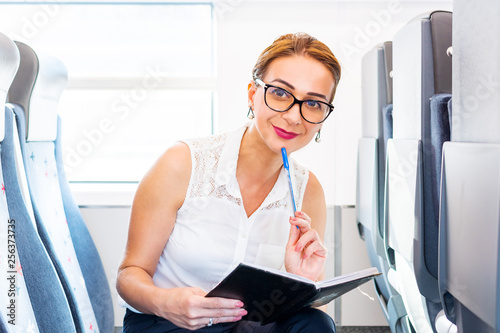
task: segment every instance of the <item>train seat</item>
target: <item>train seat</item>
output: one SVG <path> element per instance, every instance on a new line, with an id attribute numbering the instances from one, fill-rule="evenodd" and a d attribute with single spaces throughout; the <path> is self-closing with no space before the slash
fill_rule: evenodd
<path id="1" fill-rule="evenodd" d="M 75 251 L 79 262 L 92 304 L 101 332 L 112 332 L 114 329 L 114 316 L 111 292 L 101 259 L 95 244 L 82 216 L 79 208 L 74 200 L 67 180 L 65 174 L 62 153 L 62 144 L 61 133 L 62 123 L 60 117 L 58 117 L 58 127 L 57 138 L 55 142 L 55 154 L 60 188 L 66 217 L 72 240 L 75 247 Z"/>
<path id="2" fill-rule="evenodd" d="M 1 167 L 0 170 L 1 193 L 0 202 L 0 219 L 5 223 L 0 232 L 0 244 L 2 244 L 0 251 L 0 261 L 2 265 L 3 277 L 0 281 L 0 289 L 6 293 L 1 297 L 1 317 L 7 333 L 11 331 L 8 327 L 13 328 L 21 326 L 21 329 L 27 329 L 28 327 L 37 328 L 36 322 L 23 275 L 21 270 L 21 266 L 16 243 L 16 221 L 9 213 L 6 194 L 6 182 Z M 5 140 L 6 132 L 9 137 L 9 130 L 5 128 L 10 125 L 6 119 L 6 102 L 7 92 L 13 80 L 19 66 L 19 53 L 14 43 L 6 36 L 0 33 L 0 53 L 2 57 L 0 61 L 0 151 L 4 150 L 8 140 Z"/>
<path id="3" fill-rule="evenodd" d="M 385 239 L 389 262 L 396 273 L 398 289 L 401 293 L 410 321 L 417 332 L 436 332 L 435 320 L 442 307 L 438 289 L 438 266 L 439 192 L 441 160 L 441 148 L 444 142 L 449 140 L 449 128 L 448 115 L 446 106 L 451 94 L 451 59 L 446 52 L 451 45 L 452 12 L 436 11 L 416 18 L 403 27 L 393 38 L 393 70 L 394 74 L 393 89 L 394 98 L 393 125 L 393 139 L 388 139 L 387 150 L 387 174 Z"/>
<path id="4" fill-rule="evenodd" d="M 81 264 L 86 258 L 77 256 L 90 248 L 76 250 L 71 233 L 70 221 L 66 216 L 59 180 L 55 151 L 55 141 L 57 137 L 57 103 L 67 81 L 67 72 L 65 66 L 56 58 L 49 56 L 39 56 L 27 44 L 16 42 L 21 54 L 21 66 L 9 91 L 8 98 L 14 109 L 22 154 L 38 232 L 55 266 L 63 285 L 77 331 L 111 332 L 113 328 L 103 329 L 96 317 L 110 313 L 99 307 L 100 298 L 110 294 L 107 283 L 91 290 L 89 286 L 96 287 L 86 279 L 90 273 L 84 274 L 82 270 L 89 267 Z M 104 274 L 101 261 L 97 260 L 93 264 L 91 274 Z"/>
<path id="5" fill-rule="evenodd" d="M 392 66 L 392 42 L 387 42 L 375 47 L 364 56 L 362 62 L 362 103 L 363 107 L 362 120 L 362 136 L 358 143 L 356 210 L 358 228 L 360 235 L 365 241 L 370 261 L 383 274 L 375 279 L 375 289 L 381 306 L 392 332 L 410 332 L 403 303 L 401 297 L 388 281 L 389 266 L 385 254 L 382 230 L 383 217 L 384 213 L 383 207 L 385 175 L 385 146 L 388 138 L 392 136 L 391 124 L 392 88 L 392 80 L 391 76 Z"/>
<path id="6" fill-rule="evenodd" d="M 439 241 L 439 288 L 446 316 L 457 325 L 459 332 L 500 332 L 500 287 L 499 283 L 500 207 L 500 108 L 498 81 L 500 73 L 498 62 L 500 47 L 497 36 L 500 31 L 497 14 L 500 9 L 500 3 L 490 0 L 474 3 L 464 0 L 454 0 L 453 47 L 453 86 L 451 140 L 443 146 L 443 160 Z"/>
<path id="7" fill-rule="evenodd" d="M 30 212 L 31 203 L 26 201 L 22 189 L 21 180 L 25 179 L 24 168 L 20 159 L 17 133 L 14 122 L 13 110 L 5 104 L 7 93 L 18 68 L 20 60 L 20 54 L 14 42 L 4 35 L 0 33 L 0 45 L 3 62 L 0 66 L 2 82 L 0 101 L 2 132 L 3 139 L 0 146 L 1 156 L 1 163 L 0 176 L 2 183 L 2 191 L 0 201 L 2 220 L 7 222 L 5 230 L 1 230 L 2 244 L 7 244 L 9 239 L 13 246 L 7 251 L 9 255 L 15 255 L 15 260 L 10 261 L 10 257 L 4 257 L 2 263 L 7 270 L 9 280 L 2 279 L 2 284 L 7 282 L 11 285 L 0 288 L 7 291 L 15 285 L 13 297 L 6 295 L 9 306 L 3 302 L 2 308 L 7 309 L 7 313 L 2 310 L 2 315 L 7 314 L 7 318 L 3 318 L 6 325 L 0 329 L 3 332 L 51 332 L 55 331 L 76 332 L 64 291 L 50 259 L 39 237 Z M 9 309 L 13 301 L 14 309 Z M 8 230 L 7 225 L 13 225 Z M 19 170 L 24 171 L 20 176 Z"/>

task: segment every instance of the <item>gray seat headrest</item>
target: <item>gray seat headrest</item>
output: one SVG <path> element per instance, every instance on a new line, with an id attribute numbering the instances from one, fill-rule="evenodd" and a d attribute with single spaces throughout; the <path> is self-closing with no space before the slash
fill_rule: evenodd
<path id="1" fill-rule="evenodd" d="M 430 104 L 429 100 L 433 95 L 441 93 L 451 93 L 451 84 L 452 80 L 451 71 L 452 59 L 447 55 L 447 51 L 451 45 L 452 39 L 451 27 L 452 21 L 452 12 L 435 11 L 420 16 L 409 22 L 396 33 L 393 40 L 393 60 L 394 76 L 393 87 L 394 111 L 393 115 L 394 123 L 394 139 L 421 139 L 423 135 L 424 122 L 428 120 Z"/>
<path id="2" fill-rule="evenodd" d="M 21 62 L 19 70 L 9 91 L 8 98 L 10 103 L 18 104 L 24 109 L 26 116 L 26 129 L 27 141 L 54 141 L 57 136 L 57 106 L 61 95 L 67 83 L 68 78 L 66 66 L 58 59 L 52 56 L 43 54 L 37 54 L 32 48 L 25 44 L 16 41 L 21 57 Z"/>
<path id="3" fill-rule="evenodd" d="M 16 46 L 12 40 L 4 34 L 0 33 L 0 141 L 3 141 L 5 133 L 5 116 L 4 116 L 7 93 L 12 83 L 18 69 L 20 60 L 19 52 Z"/>

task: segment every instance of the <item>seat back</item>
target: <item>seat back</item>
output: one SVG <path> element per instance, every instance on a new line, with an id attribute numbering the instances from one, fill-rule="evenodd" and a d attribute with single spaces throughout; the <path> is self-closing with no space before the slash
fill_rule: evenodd
<path id="1" fill-rule="evenodd" d="M 3 179 L 3 174 L 0 167 L 1 198 L 0 196 L 0 218 L 5 224 L 0 231 L 0 243 L 3 247 L 0 251 L 0 262 L 2 262 L 2 271 L 4 278 L 0 279 L 0 290 L 5 291 L 0 300 L 1 309 L 0 313 L 0 331 L 10 332 L 7 326 L 8 321 L 16 323 L 16 300 L 15 296 L 17 275 L 15 270 L 18 260 L 15 245 L 15 225 L 10 228 L 11 220 L 8 212 L 5 194 L 5 185 Z M 0 153 L 3 148 L 3 142 L 5 135 L 5 103 L 8 90 L 17 71 L 19 64 L 19 53 L 13 42 L 6 36 L 0 33 L 0 54 L 2 54 L 0 61 Z M 9 253 L 9 238 L 11 242 L 12 253 Z M 14 272 L 11 279 L 6 279 L 5 277 L 11 278 L 7 272 Z M 10 303 L 10 300 L 14 300 L 13 307 Z M 10 314 L 11 306 L 13 311 Z M 9 291 L 13 290 L 14 294 Z"/>
<path id="2" fill-rule="evenodd" d="M 47 56 L 38 56 L 30 47 L 25 44 L 17 42 L 21 57 L 21 67 L 26 70 L 18 72 L 8 95 L 9 101 L 13 103 L 21 147 L 38 233 L 56 269 L 65 291 L 77 331 L 99 331 L 98 325 L 76 253 L 72 241 L 64 210 L 63 201 L 61 195 L 55 157 L 55 141 L 57 134 L 57 103 L 67 81 L 67 73 L 65 67 L 58 59 Z"/>
<path id="3" fill-rule="evenodd" d="M 422 114 L 423 180 L 423 221 L 419 230 L 418 240 L 423 240 L 423 243 L 417 243 L 418 251 L 416 250 L 415 261 L 417 280 L 421 292 L 426 298 L 439 303 L 439 293 L 437 288 L 438 268 L 439 193 L 440 191 L 441 173 L 442 147 L 445 142 L 450 140 L 450 125 L 447 106 L 452 94 L 452 60 L 447 51 L 452 46 L 452 14 L 448 12 L 434 12 L 430 19 L 431 26 L 434 92 L 429 104 L 429 111 Z"/>
<path id="4" fill-rule="evenodd" d="M 2 144 L 1 157 L 6 197 L 10 219 L 16 221 L 16 244 L 19 257 L 20 269 L 22 273 L 18 275 L 19 283 L 19 293 L 17 297 L 19 305 L 28 304 L 28 302 L 23 302 L 22 295 L 23 289 L 27 289 L 32 310 L 18 308 L 19 322 L 15 325 L 19 328 L 26 324 L 26 331 L 32 329 L 36 332 L 76 332 L 68 301 L 57 273 L 47 252 L 39 236 L 34 223 L 26 207 L 26 203 L 18 179 L 18 172 L 15 140 L 17 135 L 17 128 L 15 124 L 13 110 L 6 108 L 6 122 L 11 126 L 7 126 L 6 136 Z M 25 280 L 25 288 L 22 281 L 21 275 Z M 36 323 L 32 318 L 33 313 Z M 28 315 L 22 315 L 27 311 Z"/>
<path id="5" fill-rule="evenodd" d="M 406 25 L 394 36 L 393 45 L 394 87 L 393 139 L 388 141 L 388 174 L 386 239 L 390 256 L 395 256 L 391 263 L 398 273 L 405 306 L 417 332 L 429 332 L 433 330 L 434 320 L 441 307 L 437 283 L 438 243 L 438 221 L 439 195 L 441 148 L 444 141 L 449 139 L 444 132 L 449 132 L 449 125 L 441 121 L 445 118 L 439 113 L 446 109 L 436 107 L 447 104 L 442 93 L 451 94 L 451 60 L 446 51 L 451 45 L 451 13 L 438 11 L 417 18 Z M 437 126 L 433 125 L 436 120 L 442 125 Z"/>
<path id="6" fill-rule="evenodd" d="M 498 130 L 500 122 L 500 114 L 497 110 L 499 105 L 498 60 L 500 45 L 496 36 L 500 29 L 500 25 L 495 18 L 498 13 L 499 5 L 497 1 L 491 0 L 482 1 L 475 5 L 463 0 L 456 0 L 453 6 L 457 8 L 455 17 L 459 22 L 455 20 L 453 28 L 453 110 L 451 140 L 457 142 L 500 143 L 500 131 Z"/>
<path id="7" fill-rule="evenodd" d="M 39 238 L 30 215 L 18 181 L 18 169 L 22 167 L 15 153 L 15 144 L 16 134 L 12 109 L 5 106 L 5 98 L 10 85 L 7 78 L 13 79 L 19 64 L 20 58 L 19 52 L 14 42 L 4 35 L 0 33 L 0 46 L 3 62 L 0 66 L 2 82 L 1 110 L 3 139 L 0 146 L 1 158 L 0 178 L 2 185 L 2 191 L 0 199 L 0 218 L 7 223 L 0 231 L 1 243 L 6 245 L 6 256 L 2 252 L 3 263 L 7 269 L 5 273 L 7 285 L 0 289 L 6 291 L 7 303 L 2 302 L 2 309 L 7 309 L 7 314 L 2 310 L 2 315 L 6 314 L 4 331 L 8 332 L 10 327 L 14 332 L 23 331 L 32 332 L 75 331 L 68 304 L 61 285 L 54 268 Z"/>
<path id="8" fill-rule="evenodd" d="M 377 253 L 384 257 L 383 240 L 384 195 L 386 155 L 386 148 L 387 140 L 392 137 L 392 42 L 385 42 L 371 50 L 363 57 L 362 64 L 362 137 L 358 145 L 358 151 L 357 214 L 358 220 L 364 227 L 374 231 L 373 235 Z"/>
<path id="9" fill-rule="evenodd" d="M 392 68 L 392 42 L 387 42 L 375 47 L 364 56 L 362 62 L 362 137 L 358 143 L 358 148 L 356 208 L 358 228 L 360 235 L 365 241 L 370 261 L 382 274 L 375 279 L 375 289 L 383 311 L 393 332 L 409 332 L 409 328 L 404 326 L 406 313 L 401 297 L 390 285 L 388 281 L 389 266 L 387 262 L 383 238 L 383 231 L 385 168 L 385 154 L 386 142 L 385 138 L 393 134 L 388 134 L 386 130 L 387 126 L 383 111 L 392 105 L 392 79 L 390 75 Z"/>
<path id="10" fill-rule="evenodd" d="M 464 0 L 455 0 L 454 4 L 453 49 L 453 110 L 451 118 L 451 142 L 445 144 L 443 154 L 440 224 L 439 288 L 447 317 L 457 324 L 459 332 L 500 332 L 500 287 L 499 283 L 500 219 L 500 130 L 500 92 L 499 85 L 500 69 L 497 63 L 500 56 L 500 44 L 497 37 L 500 30 L 498 19 L 499 1 L 489 0 L 475 3 Z"/>
<path id="11" fill-rule="evenodd" d="M 446 316 L 458 326 L 459 332 L 499 332 L 499 273 L 499 246 L 500 230 L 499 226 L 500 190 L 500 144 L 481 144 L 450 142 L 445 145 L 444 152 L 440 241 L 440 260 L 439 283 Z"/>
<path id="12" fill-rule="evenodd" d="M 62 153 L 61 134 L 62 123 L 59 116 L 57 138 L 55 144 L 55 155 L 60 188 L 66 217 L 73 244 L 82 272 L 95 315 L 101 332 L 113 332 L 114 328 L 114 314 L 110 288 L 100 256 L 82 216 L 79 208 L 73 198 L 65 173 Z"/>

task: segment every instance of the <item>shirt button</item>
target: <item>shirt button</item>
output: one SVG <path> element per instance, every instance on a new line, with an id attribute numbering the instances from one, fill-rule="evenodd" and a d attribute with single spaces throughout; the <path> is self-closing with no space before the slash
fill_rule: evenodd
<path id="1" fill-rule="evenodd" d="M 243 232 L 241 235 L 242 238 L 246 238 L 247 237 L 247 233 Z"/>

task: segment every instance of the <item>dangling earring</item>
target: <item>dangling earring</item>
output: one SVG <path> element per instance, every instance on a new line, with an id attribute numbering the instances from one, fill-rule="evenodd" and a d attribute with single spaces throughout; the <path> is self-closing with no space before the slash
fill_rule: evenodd
<path id="1" fill-rule="evenodd" d="M 319 130 L 318 131 L 316 135 L 315 140 L 316 143 L 320 143 L 321 142 L 321 138 L 320 133 L 321 129 Z"/>
<path id="2" fill-rule="evenodd" d="M 249 110 L 247 114 L 247 118 L 251 120 L 254 119 L 255 115 L 254 117 L 254 113 L 251 107 L 249 107 Z"/>

